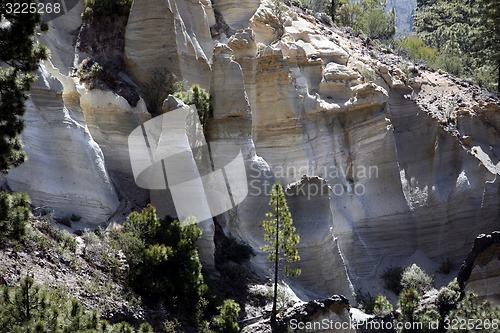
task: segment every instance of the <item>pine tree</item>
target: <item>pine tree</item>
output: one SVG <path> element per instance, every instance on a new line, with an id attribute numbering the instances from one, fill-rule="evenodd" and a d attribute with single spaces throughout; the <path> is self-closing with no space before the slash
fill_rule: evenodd
<path id="1" fill-rule="evenodd" d="M 480 0 L 478 4 L 480 19 L 480 24 L 482 35 L 482 43 L 485 59 L 492 67 L 496 72 L 497 91 L 500 93 L 500 0 Z"/>
<path id="2" fill-rule="evenodd" d="M 414 22 L 415 30 L 426 45 L 437 49 L 439 55 L 432 67 L 441 69 L 458 76 L 471 79 L 486 89 L 493 90 L 500 79 L 500 27 L 498 23 L 500 19 L 500 0 L 440 0 L 426 1 L 420 0 L 417 4 L 417 9 Z"/>
<path id="3" fill-rule="evenodd" d="M 297 248 L 300 238 L 296 233 L 296 229 L 293 225 L 293 221 L 289 211 L 284 192 L 282 187 L 277 181 L 273 187 L 270 202 L 271 209 L 266 215 L 266 219 L 263 220 L 264 232 L 264 240 L 268 243 L 261 248 L 268 253 L 267 259 L 273 263 L 274 267 L 274 284 L 273 303 L 271 324 L 274 331 L 276 327 L 277 304 L 278 282 L 278 277 L 281 267 L 287 276 L 295 276 L 300 274 L 300 269 L 290 267 L 290 264 L 300 259 Z"/>
<path id="4" fill-rule="evenodd" d="M 36 77 L 32 72 L 36 70 L 41 59 L 47 59 L 48 51 L 46 47 L 36 44 L 33 38 L 36 26 L 40 20 L 40 15 L 31 13 L 13 14 L 10 5 L 14 1 L 0 0 L 0 20 L 3 20 L 0 30 L 0 172 L 7 173 L 11 166 L 19 166 L 25 159 L 22 144 L 18 137 L 24 127 L 22 117 L 25 111 L 24 103 L 28 96 L 28 90 Z M 36 1 L 28 0 L 21 0 L 22 3 Z"/>
<path id="5" fill-rule="evenodd" d="M 0 194 L 0 247 L 5 243 L 13 241 L 19 241 L 24 236 L 25 230 L 25 226 L 31 215 L 30 210 L 30 205 L 31 203 L 29 197 L 23 193 L 15 193 L 11 194 L 3 191 Z"/>

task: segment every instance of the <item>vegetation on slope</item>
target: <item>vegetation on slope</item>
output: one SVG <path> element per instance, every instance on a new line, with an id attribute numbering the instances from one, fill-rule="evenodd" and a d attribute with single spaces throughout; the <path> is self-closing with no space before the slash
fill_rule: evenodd
<path id="1" fill-rule="evenodd" d="M 311 10 L 329 15 L 333 22 L 340 26 L 349 27 L 357 32 L 366 34 L 369 38 L 374 39 L 389 40 L 395 35 L 395 12 L 393 8 L 389 13 L 385 12 L 386 0 L 363 0 L 359 1 L 345 0 L 293 0 L 290 2 L 302 8 L 306 8 Z"/>
<path id="2" fill-rule="evenodd" d="M 60 290 L 47 288 L 35 283 L 33 277 L 24 277 L 17 286 L 4 286 L 0 291 L 0 333 L 15 333 L 19 332 L 50 333 L 152 333 L 153 329 L 149 324 L 143 323 L 136 329 L 131 325 L 125 322 L 114 324 L 100 318 L 98 310 L 85 310 L 81 303 L 75 298 L 70 298 Z"/>
<path id="3" fill-rule="evenodd" d="M 18 137 L 24 128 L 22 117 L 25 111 L 24 103 L 27 99 L 30 86 L 37 78 L 33 73 L 38 67 L 39 61 L 48 57 L 49 53 L 45 46 L 35 43 L 33 37 L 36 27 L 40 22 L 40 16 L 33 13 L 19 15 L 12 13 L 12 1 L 0 0 L 0 20 L 7 20 L 0 25 L 0 147 L 0 172 L 5 173 L 9 171 L 10 167 L 20 165 L 26 158 L 21 142 Z"/>
<path id="4" fill-rule="evenodd" d="M 172 332 L 193 329 L 204 333 L 236 332 L 240 306 L 231 299 L 224 299 L 210 290 L 205 283 L 196 243 L 202 231 L 196 225 L 182 226 L 179 221 L 169 218 L 159 219 L 153 206 L 149 206 L 138 212 L 131 213 L 122 227 L 114 228 L 108 232 L 101 229 L 81 233 L 83 243 L 77 241 L 74 235 L 53 225 L 56 220 L 52 214 L 36 208 L 36 217 L 30 212 L 29 199 L 25 194 L 9 194 L 1 192 L 0 205 L 0 235 L 1 239 L 0 256 L 4 260 L 16 253 L 12 264 L 21 265 L 21 272 L 34 272 L 34 278 L 44 281 L 54 274 L 58 277 L 57 287 L 37 283 L 29 276 L 13 285 L 14 271 L 7 264 L 0 269 L 0 284 L 6 284 L 0 295 L 0 333 L 7 332 Z M 116 310 L 119 321 L 127 321 L 114 325 L 104 319 L 103 314 L 93 310 L 99 303 L 107 318 L 116 323 Z M 70 289 L 76 298 L 66 297 Z M 32 256 L 33 267 L 25 258 Z M 71 287 L 65 284 L 72 280 Z M 96 303 L 96 297 L 103 300 Z M 152 324 L 142 324 L 146 320 Z M 127 312 L 122 313 L 124 305 Z"/>
<path id="5" fill-rule="evenodd" d="M 500 89 L 498 85 L 500 77 L 500 29 L 498 23 L 500 19 L 500 0 L 482 0 L 478 1 L 462 0 L 418 0 L 414 23 L 416 35 L 404 37 L 399 41 L 399 46 L 415 61 L 424 60 L 430 67 L 443 70 L 457 76 L 468 79 L 488 90 Z"/>
<path id="6" fill-rule="evenodd" d="M 456 279 L 438 290 L 433 288 L 433 278 L 417 265 L 414 264 L 405 268 L 395 267 L 388 268 L 381 276 L 387 288 L 395 293 L 398 297 L 397 305 L 393 306 L 386 297 L 379 295 L 373 297 L 369 294 L 358 293 L 359 307 L 368 313 L 372 313 L 381 316 L 392 316 L 392 320 L 400 323 L 398 332 L 445 332 L 449 333 L 462 332 L 498 331 L 500 327 L 500 308 L 485 300 L 480 299 L 472 293 L 460 290 Z M 410 327 L 409 323 L 415 323 L 414 327 Z M 399 310 L 393 313 L 393 308 Z"/>

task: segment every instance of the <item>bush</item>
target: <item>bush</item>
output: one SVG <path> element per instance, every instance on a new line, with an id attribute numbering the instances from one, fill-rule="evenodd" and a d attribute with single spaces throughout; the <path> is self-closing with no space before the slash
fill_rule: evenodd
<path id="1" fill-rule="evenodd" d="M 446 275 L 450 273 L 453 266 L 452 263 L 448 257 L 447 259 L 442 262 L 441 262 L 440 266 L 438 270 L 439 273 L 446 274 Z"/>
<path id="2" fill-rule="evenodd" d="M 13 241 L 20 241 L 25 234 L 25 230 L 26 224 L 31 217 L 30 204 L 30 199 L 25 193 L 14 193 L 0 192 L 0 246 L 5 245 L 5 243 Z"/>
<path id="3" fill-rule="evenodd" d="M 337 18 L 335 18 L 335 22 L 339 22 L 341 25 L 350 27 L 358 32 L 363 32 L 370 38 L 387 40 L 393 37 L 395 33 L 395 12 L 385 13 L 385 5 L 386 1 L 382 0 L 362 0 L 358 1 L 340 0 L 337 6 Z"/>
<path id="4" fill-rule="evenodd" d="M 463 74 L 464 66 L 463 61 L 461 56 L 450 52 L 442 51 L 436 59 L 434 66 L 436 69 L 440 69 L 454 75 L 459 76 Z"/>
<path id="5" fill-rule="evenodd" d="M 96 61 L 89 58 L 85 58 L 80 64 L 77 73 L 80 81 L 87 83 L 89 89 L 93 89 L 103 84 L 107 85 L 109 88 L 115 85 L 116 78 L 107 68 Z"/>
<path id="6" fill-rule="evenodd" d="M 123 230 L 118 232 L 115 236 L 129 263 L 128 281 L 132 288 L 142 295 L 148 297 L 153 297 L 158 300 L 162 299 L 168 300 L 173 308 L 179 308 L 189 311 L 195 311 L 199 300 L 206 289 L 201 272 L 201 264 L 199 260 L 196 242 L 201 234 L 201 230 L 195 225 L 181 226 L 180 221 L 167 218 L 160 220 L 156 215 L 156 209 L 149 205 L 140 212 L 134 212 L 130 214 L 124 224 Z"/>
<path id="7" fill-rule="evenodd" d="M 119 274 L 120 272 L 121 262 L 118 256 L 117 244 L 105 231 L 98 231 L 99 235 L 95 232 L 87 230 L 81 235 L 85 245 L 83 253 L 86 259 L 93 264 L 118 277 L 123 277 Z"/>
<path id="8" fill-rule="evenodd" d="M 439 291 L 436 300 L 436 305 L 439 312 L 443 319 L 452 309 L 454 309 L 457 303 L 460 298 L 460 289 L 456 278 L 450 282 L 448 286 L 442 287 Z"/>
<path id="9" fill-rule="evenodd" d="M 26 277 L 20 281 L 19 286 L 4 286 L 0 291 L 0 332 L 32 332 L 43 333 L 62 332 L 83 333 L 96 332 L 123 333 L 127 332 L 134 333 L 133 327 L 126 323 L 113 324 L 101 319 L 97 311 L 86 311 L 78 300 L 68 298 L 63 294 L 54 290 L 45 288 L 35 283 L 32 277 Z M 144 333 L 152 332 L 151 326 L 147 324 L 140 325 L 139 332 Z"/>
<path id="10" fill-rule="evenodd" d="M 384 316 L 392 312 L 393 311 L 393 307 L 392 305 L 386 297 L 381 295 L 377 295 L 374 300 L 373 313 L 374 314 L 378 316 Z"/>
<path id="11" fill-rule="evenodd" d="M 500 325 L 500 310 L 497 306 L 493 306 L 490 302 L 478 299 L 474 294 L 469 293 L 460 301 L 461 291 L 455 278 L 448 286 L 441 288 L 434 301 L 427 300 L 423 302 L 420 301 L 421 297 L 417 290 L 413 288 L 406 289 L 402 291 L 399 299 L 399 305 L 401 309 L 401 316 L 398 320 L 402 323 L 409 322 L 421 322 L 422 328 L 418 330 L 403 329 L 399 332 L 446 332 L 451 333 L 485 331 L 497 332 Z M 464 329 L 468 323 L 476 323 L 483 327 L 475 326 L 478 330 L 470 329 Z M 438 327 L 430 328 L 430 323 L 434 324 L 438 323 Z"/>
<path id="12" fill-rule="evenodd" d="M 371 314 L 372 314 L 374 309 L 375 303 L 375 298 L 369 293 L 364 293 L 360 290 L 359 289 L 356 293 L 356 300 L 358 303 L 358 308 L 366 313 Z"/>
<path id="13" fill-rule="evenodd" d="M 77 244 L 75 236 L 70 233 L 66 231 L 53 226 L 49 221 L 42 221 L 39 227 L 40 231 L 56 241 L 64 249 L 66 249 L 73 253 L 76 252 Z"/>
<path id="14" fill-rule="evenodd" d="M 426 274 L 420 267 L 414 264 L 404 269 L 401 278 L 401 285 L 402 289 L 408 289 L 413 288 L 421 294 L 423 294 L 432 288 L 433 278 Z"/>
<path id="15" fill-rule="evenodd" d="M 408 288 L 401 291 L 399 299 L 399 305 L 401 312 L 401 317 L 402 317 L 400 321 L 414 322 L 414 314 L 419 304 L 421 296 L 418 291 L 414 288 Z"/>
<path id="16" fill-rule="evenodd" d="M 195 105 L 201 124 L 205 126 L 207 119 L 212 116 L 211 104 L 210 103 L 210 94 L 205 90 L 197 85 L 193 85 L 190 90 L 186 91 L 182 91 L 175 94 L 175 97 L 179 98 L 186 104 L 191 105 Z"/>
<path id="17" fill-rule="evenodd" d="M 369 38 L 376 39 L 382 39 L 387 40 L 391 38 L 395 33 L 395 14 L 393 10 L 388 16 L 385 12 L 383 8 L 373 8 L 365 12 L 361 21 L 361 29 Z"/>
<path id="18" fill-rule="evenodd" d="M 108 17 L 112 15 L 124 15 L 128 13 L 132 3 L 132 0 L 85 0 L 85 9 L 81 16 L 85 19 L 89 19 L 93 17 L 99 18 Z"/>
<path id="19" fill-rule="evenodd" d="M 168 96 L 169 94 L 173 94 L 179 90 L 182 85 L 178 81 L 176 76 L 165 68 L 158 68 L 151 71 L 149 81 L 142 87 L 141 91 L 145 101 L 149 112 L 154 115 L 161 113 L 161 109 L 164 101 Z"/>
<path id="20" fill-rule="evenodd" d="M 403 268 L 398 266 L 394 267 L 391 267 L 386 269 L 381 276 L 382 279 L 384 283 L 385 288 L 393 292 L 397 295 L 402 291 L 402 289 L 401 280 L 403 272 Z"/>
<path id="21" fill-rule="evenodd" d="M 436 60 L 437 54 L 437 49 L 428 46 L 424 43 L 422 39 L 414 35 L 410 35 L 399 38 L 396 43 L 399 48 L 414 62 L 421 61 L 419 60 L 426 62 L 429 66 L 433 66 Z"/>
<path id="22" fill-rule="evenodd" d="M 283 3 L 283 0 L 271 0 L 271 12 L 277 21 L 277 24 L 272 24 L 274 22 L 271 22 L 271 27 L 272 26 L 276 29 L 277 35 L 277 39 L 281 39 L 281 36 L 282 38 L 284 32 L 284 28 L 285 16 L 287 9 Z"/>
<path id="23" fill-rule="evenodd" d="M 216 327 L 216 332 L 225 333 L 236 333 L 240 331 L 239 326 L 237 322 L 238 315 L 240 310 L 240 306 L 232 299 L 226 299 L 222 306 L 218 307 L 220 314 L 215 317 L 214 320 Z"/>
<path id="24" fill-rule="evenodd" d="M 481 327 L 476 330 L 468 330 L 467 332 L 485 331 L 490 332 L 498 332 L 500 325 L 500 308 L 488 301 L 480 299 L 472 293 L 468 293 L 453 311 L 452 310 L 445 320 L 445 323 L 451 324 L 454 323 L 475 323 Z M 450 333 L 454 333 L 465 332 L 459 325 L 452 325 L 447 332 Z"/>

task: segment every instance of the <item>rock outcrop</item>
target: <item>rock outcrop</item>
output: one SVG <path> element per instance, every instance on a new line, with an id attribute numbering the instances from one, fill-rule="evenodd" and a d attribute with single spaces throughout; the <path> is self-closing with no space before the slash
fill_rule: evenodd
<path id="1" fill-rule="evenodd" d="M 209 88 L 210 69 L 207 61 L 211 56 L 213 46 L 210 34 L 209 23 L 214 20 L 212 7 L 206 2 L 200 2 L 169 0 L 154 0 L 152 1 L 134 1 L 130 13 L 125 35 L 125 61 L 128 69 L 139 85 L 143 84 L 148 81 L 154 71 L 165 69 L 177 75 L 179 80 L 186 80 L 188 84 L 198 83 L 205 88 Z"/>
<path id="2" fill-rule="evenodd" d="M 455 265 L 464 260 L 474 241 L 470 236 L 490 232 L 498 227 L 500 186 L 500 108 L 497 99 L 453 78 L 413 67 L 409 75 L 398 68 L 402 60 L 395 55 L 383 53 L 350 35 L 321 25 L 316 19 L 301 12 L 288 11 L 285 18 L 284 34 L 279 41 L 276 20 L 265 1 L 204 0 L 198 1 L 152 0 L 133 2 L 125 34 L 124 60 L 134 84 L 142 88 L 154 69 L 168 69 L 189 85 L 196 83 L 211 91 L 213 103 L 213 117 L 208 120 L 205 129 L 213 170 L 222 168 L 240 152 L 246 167 L 249 194 L 243 202 L 217 218 L 224 231 L 249 244 L 257 254 L 251 264 L 258 273 L 267 274 L 267 262 L 260 248 L 263 242 L 261 221 L 268 210 L 269 190 L 275 180 L 300 192 L 289 197 L 290 208 L 303 241 L 300 247 L 304 275 L 290 282 L 292 289 L 305 300 L 341 293 L 352 300 L 352 290 L 369 288 L 374 294 L 380 286 L 378 278 L 387 265 L 414 259 L 438 263 L 449 257 Z M 23 138 L 30 160 L 5 179 L 13 189 L 28 191 L 36 204 L 46 205 L 60 214 L 79 214 L 86 222 L 101 223 L 118 211 L 111 219 L 118 221 L 132 209 L 128 193 L 144 194 L 133 182 L 126 139 L 130 132 L 150 117 L 141 98 L 134 108 L 116 94 L 83 87 L 77 79 L 66 75 L 82 60 L 71 44 L 70 34 L 76 27 L 63 17 L 50 23 L 49 33 L 40 37 L 52 48 L 54 68 L 43 69 L 29 101 Z M 483 266 L 477 264 L 470 285 L 484 295 L 494 295 L 482 283 L 488 279 L 486 274 L 496 270 L 493 259 Z M 213 226 L 208 219 L 200 249 L 204 261 L 211 263 Z M 311 194 L 319 181 L 327 183 L 328 192 Z M 164 104 L 165 111 L 177 103 L 171 100 Z M 59 35 L 64 51 L 55 42 Z M 73 11 L 84 10 L 80 4 Z"/>
<path id="3" fill-rule="evenodd" d="M 30 99 L 27 105 L 27 111 L 24 119 L 26 127 L 22 134 L 22 139 L 28 159 L 25 163 L 11 171 L 7 177 L 7 185 L 14 191 L 28 192 L 35 206 L 45 206 L 47 210 L 54 210 L 56 217 L 80 216 L 83 223 L 100 224 L 105 223 L 118 207 L 118 199 L 107 169 L 103 152 L 90 133 L 84 114 L 78 104 L 74 104 L 70 93 L 66 96 L 63 92 L 64 88 L 60 81 L 49 73 L 46 66 L 41 66 L 39 80 L 32 86 Z"/>
<path id="4" fill-rule="evenodd" d="M 302 329 L 325 333 L 353 333 L 357 331 L 352 327 L 349 312 L 350 307 L 349 302 L 345 297 L 335 295 L 326 299 L 319 300 L 315 300 L 302 304 L 297 305 L 292 308 L 287 310 L 279 319 L 279 332 L 288 332 L 289 328 L 302 330 Z"/>
<path id="5" fill-rule="evenodd" d="M 479 297 L 489 299 L 497 303 L 500 299 L 500 232 L 496 231 L 488 235 L 482 234 L 477 237 L 471 250 L 461 267 L 457 279 L 460 287 L 462 291 L 473 292 Z"/>

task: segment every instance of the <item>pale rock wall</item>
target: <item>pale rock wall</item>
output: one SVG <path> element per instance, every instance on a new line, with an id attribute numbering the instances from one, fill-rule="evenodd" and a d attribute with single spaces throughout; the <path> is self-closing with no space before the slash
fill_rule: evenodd
<path id="1" fill-rule="evenodd" d="M 354 291 L 349 279 L 342 256 L 338 247 L 338 243 L 334 233 L 334 223 L 330 208 L 330 198 L 332 194 L 332 190 L 324 179 L 317 177 L 309 177 L 303 176 L 300 181 L 290 184 L 286 189 L 287 199 L 297 232 L 300 237 L 298 248 L 301 260 L 296 266 L 302 269 L 301 275 L 295 279 L 311 291 L 321 295 L 330 295 L 337 293 L 350 296 Z"/>
<path id="2" fill-rule="evenodd" d="M 478 296 L 492 300 L 496 304 L 500 303 L 500 293 L 499 289 L 500 283 L 500 261 L 499 257 L 500 251 L 500 245 L 490 247 L 487 252 L 483 253 L 480 257 L 476 259 L 476 265 L 474 268 L 468 281 L 466 290 L 472 292 Z"/>
<path id="3" fill-rule="evenodd" d="M 125 34 L 125 62 L 137 84 L 145 83 L 151 70 L 163 66 L 188 82 L 210 88 L 214 102 L 214 117 L 208 121 L 207 133 L 215 168 L 221 168 L 241 150 L 247 169 L 250 193 L 243 203 L 221 216 L 223 230 L 250 244 L 258 254 L 251 262 L 255 268 L 265 273 L 269 265 L 260 249 L 263 241 L 262 220 L 268 209 L 270 187 L 276 178 L 284 185 L 301 180 L 303 175 L 317 176 L 327 180 L 332 192 L 312 199 L 305 195 L 290 198 L 290 207 L 304 241 L 300 248 L 304 273 L 291 286 L 305 298 L 341 292 L 352 299 L 352 290 L 376 284 L 385 266 L 421 255 L 438 263 L 448 257 L 457 265 L 463 259 L 474 240 L 468 236 L 491 231 L 500 217 L 498 168 L 499 126 L 498 108 L 458 115 L 457 137 L 445 131 L 414 102 L 407 98 L 411 91 L 397 89 L 403 86 L 399 72 L 379 65 L 378 78 L 365 55 L 356 60 L 352 45 L 334 32 L 320 31 L 313 19 L 302 14 L 289 14 L 282 40 L 274 43 L 277 35 L 266 4 L 262 1 L 134 1 Z M 143 102 L 133 109 L 120 97 L 108 92 L 76 88 L 72 79 L 64 76 L 77 58 L 71 55 L 70 36 L 74 23 L 62 17 L 50 23 L 59 28 L 44 37 L 51 48 L 56 69 L 47 69 L 57 80 L 45 72 L 34 87 L 26 118 L 27 125 L 23 137 L 30 160 L 9 174 L 8 183 L 14 190 L 26 190 L 37 204 L 46 204 L 62 214 L 74 213 L 93 223 L 102 222 L 116 210 L 118 201 L 108 173 L 118 172 L 121 177 L 131 177 L 126 140 L 130 131 L 148 118 Z M 209 31 L 215 24 L 214 8 L 218 9 L 232 29 L 253 28 L 235 32 L 228 40 L 228 46 L 215 45 Z M 199 252 L 205 262 L 213 263 L 212 222 L 207 221 Z M 57 82 L 64 84 L 64 99 L 59 95 L 62 88 Z M 61 50 L 56 42 L 58 37 L 64 44 Z M 127 192 L 128 185 L 121 188 L 120 193 Z"/>
<path id="4" fill-rule="evenodd" d="M 500 284 L 500 231 L 495 231 L 490 234 L 481 234 L 476 238 L 470 251 L 460 268 L 458 275 L 457 280 L 462 291 L 472 292 L 479 297 L 488 299 L 498 304 L 500 300 L 500 289 L 498 288 Z"/>
<path id="5" fill-rule="evenodd" d="M 221 13 L 229 27 L 235 30 L 240 29 L 246 28 L 248 26 L 248 22 L 252 17 L 261 4 L 262 0 L 250 0 L 246 1 L 232 0 L 212 0 L 213 6 Z"/>
<path id="6" fill-rule="evenodd" d="M 78 57 L 75 53 L 74 45 L 75 33 L 79 28 L 82 23 L 81 13 L 83 12 L 85 4 L 85 0 L 79 0 L 75 7 L 64 14 L 49 22 L 49 30 L 36 37 L 42 43 L 48 46 L 51 51 L 51 55 L 50 62 L 64 75 L 68 75 L 72 67 L 76 68 L 79 61 Z"/>
<path id="7" fill-rule="evenodd" d="M 81 223 L 103 224 L 118 207 L 118 199 L 108 173 L 102 151 L 91 135 L 82 111 L 78 106 L 71 103 L 71 95 L 63 99 L 63 86 L 56 78 L 50 75 L 45 66 L 42 66 L 38 81 L 32 86 L 30 99 L 27 104 L 27 111 L 24 119 L 26 127 L 22 134 L 22 140 L 29 159 L 19 167 L 11 170 L 6 179 L 11 190 L 28 192 L 35 206 L 47 206 L 47 210 L 54 210 L 57 217 L 65 217 L 74 214 L 82 218 Z"/>
<path id="8" fill-rule="evenodd" d="M 209 26 L 209 22 L 213 20 L 213 13 L 212 8 L 207 2 L 201 3 L 197 1 L 154 0 L 152 1 L 134 1 L 130 13 L 125 35 L 125 62 L 129 71 L 139 84 L 147 82 L 151 73 L 157 69 L 165 68 L 190 84 L 199 83 L 204 89 L 209 87 L 209 69 L 208 60 L 211 55 L 212 45 Z"/>
<path id="9" fill-rule="evenodd" d="M 136 107 L 131 107 L 124 98 L 109 91 L 104 91 L 96 89 L 88 90 L 79 86 L 80 96 L 79 104 L 83 111 L 88 127 L 94 139 L 99 145 L 103 151 L 105 157 L 108 170 L 120 171 L 126 174 L 132 174 L 128 146 L 128 136 L 137 126 L 150 119 L 150 115 L 146 110 L 145 102 L 141 99 Z"/>

